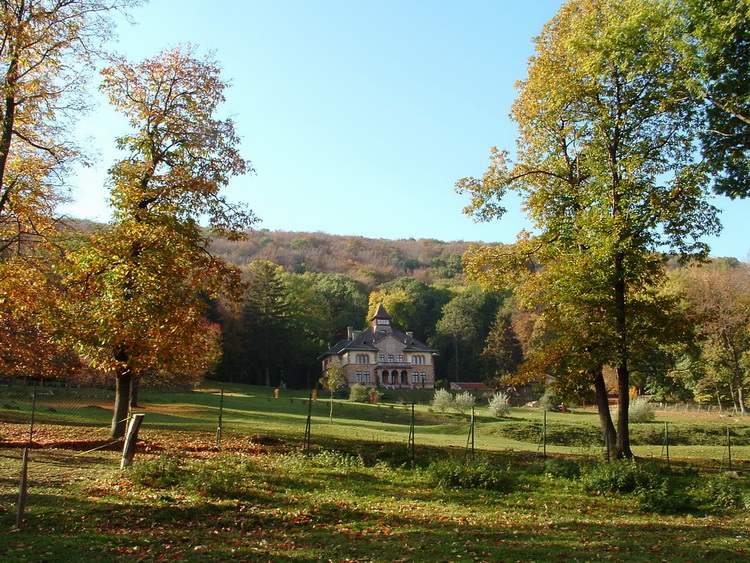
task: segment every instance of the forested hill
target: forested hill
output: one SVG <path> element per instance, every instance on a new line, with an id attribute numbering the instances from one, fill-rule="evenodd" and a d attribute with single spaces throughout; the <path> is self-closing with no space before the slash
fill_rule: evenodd
<path id="1" fill-rule="evenodd" d="M 452 278 L 461 272 L 461 256 L 472 243 L 463 241 L 445 242 L 433 239 L 403 239 L 395 240 L 357 236 L 343 236 L 320 233 L 257 230 L 250 233 L 245 241 L 233 242 L 223 239 L 214 239 L 211 248 L 213 254 L 239 266 L 244 266 L 256 260 L 267 260 L 282 266 L 290 272 L 301 273 L 307 272 L 340 273 L 372 286 L 401 277 L 412 277 L 426 283 L 442 278 Z"/>

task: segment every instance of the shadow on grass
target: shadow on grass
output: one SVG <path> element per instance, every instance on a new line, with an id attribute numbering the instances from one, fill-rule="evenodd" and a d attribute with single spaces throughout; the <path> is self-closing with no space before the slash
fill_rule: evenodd
<path id="1" fill-rule="evenodd" d="M 617 520 L 589 520 L 545 514 L 519 519 L 512 512 L 498 511 L 494 517 L 475 520 L 413 509 L 408 499 L 386 505 L 380 501 L 316 502 L 313 496 L 301 500 L 264 498 L 222 502 L 170 503 L 169 497 L 155 498 L 152 503 L 129 504 L 120 502 L 86 501 L 61 507 L 59 496 L 38 496 L 23 531 L 5 535 L 0 551 L 8 560 L 61 561 L 86 554 L 89 561 L 144 557 L 148 559 L 171 558 L 192 561 L 237 558 L 269 560 L 294 559 L 299 561 L 342 560 L 392 561 L 397 560 L 446 561 L 469 559 L 480 561 L 554 560 L 685 561 L 701 559 L 721 561 L 740 560 L 750 548 L 745 530 L 726 527 L 717 522 L 621 522 Z M 2 527 L 7 530 L 10 524 L 8 514 L 3 514 Z M 52 515 L 53 506 L 63 509 Z"/>

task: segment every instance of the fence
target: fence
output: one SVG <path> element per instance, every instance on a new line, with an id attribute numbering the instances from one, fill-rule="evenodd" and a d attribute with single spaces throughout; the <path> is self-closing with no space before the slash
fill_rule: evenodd
<path id="1" fill-rule="evenodd" d="M 510 449 L 554 453 L 604 455 L 606 448 L 601 436 L 595 411 L 579 409 L 574 413 L 546 413 L 538 409 L 515 409 L 508 418 L 492 418 L 485 407 L 475 407 L 473 413 L 439 412 L 424 404 L 381 402 L 375 405 L 365 405 L 342 399 L 333 399 L 333 425 L 329 420 L 331 398 L 326 396 L 314 401 L 307 392 L 252 388 L 251 392 L 224 390 L 185 392 L 141 389 L 139 404 L 133 411 L 145 413 L 140 450 L 157 452 L 172 448 L 195 452 L 222 449 L 251 449 L 257 446 L 284 443 L 291 447 L 307 448 L 337 440 L 402 444 L 412 454 L 420 446 L 444 446 L 461 449 L 469 439 L 476 449 L 490 451 Z M 100 449 L 119 450 L 122 446 L 107 439 L 111 422 L 114 394 L 111 390 L 7 384 L 0 387 L 0 447 L 30 447 L 82 452 Z M 746 457 L 745 447 L 750 446 L 750 432 L 743 420 L 727 418 L 727 411 L 719 412 L 716 406 L 660 405 L 659 422 L 631 425 L 631 441 L 637 456 L 664 457 L 661 448 L 669 447 L 680 457 L 726 457 L 723 451 L 733 445 L 740 448 L 736 457 Z M 663 418 L 675 418 L 686 411 L 713 415 L 709 421 L 673 423 L 671 429 L 665 430 Z M 421 393 L 420 399 L 429 400 L 429 393 Z"/>
<path id="2" fill-rule="evenodd" d="M 473 460 L 477 452 L 522 451 L 537 458 L 563 454 L 582 454 L 605 458 L 608 452 L 598 427 L 596 411 L 588 409 L 565 413 L 550 413 L 535 408 L 514 409 L 507 418 L 492 418 L 485 407 L 473 407 L 469 412 L 438 412 L 427 404 L 383 402 L 372 405 L 325 397 L 315 400 L 309 393 L 252 388 L 251 392 L 222 389 L 187 392 L 141 389 L 139 405 L 132 412 L 145 415 L 138 448 L 140 454 L 173 451 L 198 457 L 214 451 L 255 452 L 274 446 L 284 449 L 347 448 L 357 447 L 375 456 L 385 455 L 396 461 L 409 461 L 449 450 Z M 0 386 L 0 466 L 5 474 L 0 482 L 0 502 L 7 507 L 19 502 L 18 513 L 22 516 L 27 465 L 31 465 L 31 477 L 53 466 L 65 475 L 80 474 L 95 464 L 117 465 L 124 447 L 121 441 L 108 440 L 114 396 L 111 390 L 5 384 Z M 670 417 L 676 420 L 631 425 L 631 440 L 635 455 L 660 459 L 669 465 L 676 458 L 701 458 L 702 465 L 721 471 L 748 465 L 750 454 L 750 430 L 745 422 L 705 408 L 691 410 L 711 415 L 711 421 L 698 424 L 678 421 L 685 410 L 669 406 L 658 412 L 657 418 Z"/>

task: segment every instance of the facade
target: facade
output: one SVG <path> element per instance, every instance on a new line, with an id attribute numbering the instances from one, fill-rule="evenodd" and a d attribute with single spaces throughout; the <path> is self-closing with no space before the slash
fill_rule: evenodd
<path id="1" fill-rule="evenodd" d="M 333 362 L 338 362 L 350 386 L 356 383 L 371 387 L 399 388 L 434 388 L 435 378 L 434 362 L 437 352 L 415 339 L 410 331 L 405 333 L 393 328 L 390 316 L 380 303 L 371 321 L 371 326 L 362 331 L 356 331 L 350 327 L 347 339 L 339 342 L 321 357 L 323 372 Z"/>

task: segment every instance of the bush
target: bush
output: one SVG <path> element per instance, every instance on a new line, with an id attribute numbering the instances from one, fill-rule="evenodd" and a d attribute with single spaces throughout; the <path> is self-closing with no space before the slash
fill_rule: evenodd
<path id="1" fill-rule="evenodd" d="M 509 491 L 512 481 L 507 471 L 495 467 L 485 460 L 469 464 L 455 459 L 448 459 L 431 463 L 426 470 L 427 481 L 435 487 L 447 489 L 482 489 L 498 491 Z"/>
<path id="2" fill-rule="evenodd" d="M 246 497 L 248 493 L 246 485 L 248 481 L 245 477 L 243 469 L 232 464 L 226 465 L 222 464 L 217 466 L 212 463 L 199 465 L 195 470 L 190 472 L 184 483 L 185 488 L 205 497 L 227 499 L 237 499 Z"/>
<path id="3" fill-rule="evenodd" d="M 126 472 L 135 485 L 156 489 L 168 489 L 178 484 L 182 478 L 186 471 L 180 467 L 178 459 L 175 455 L 166 454 L 162 454 L 157 458 L 152 460 L 140 461 L 135 462 Z"/>
<path id="4" fill-rule="evenodd" d="M 638 495 L 638 501 L 639 507 L 642 511 L 671 514 L 677 514 L 692 511 L 696 509 L 696 503 L 694 497 L 684 490 L 677 490 L 670 488 L 667 480 L 665 479 L 660 487 L 653 489 L 641 491 Z"/>
<path id="5" fill-rule="evenodd" d="M 539 399 L 540 407 L 544 410 L 552 412 L 556 412 L 561 410 L 561 402 L 560 400 L 552 388 L 547 388 L 541 398 Z"/>
<path id="6" fill-rule="evenodd" d="M 355 383 L 350 389 L 349 400 L 355 402 L 365 403 L 369 401 L 369 392 L 366 386 L 365 386 L 360 383 Z"/>
<path id="7" fill-rule="evenodd" d="M 433 397 L 432 404 L 435 409 L 442 413 L 446 411 L 451 406 L 453 402 L 453 398 L 447 390 L 443 389 L 439 389 L 435 391 Z"/>
<path id="8" fill-rule="evenodd" d="M 459 413 L 463 414 L 471 410 L 475 403 L 475 398 L 470 392 L 464 392 L 457 395 L 453 400 L 453 408 Z"/>
<path id="9" fill-rule="evenodd" d="M 696 492 L 697 497 L 704 503 L 711 506 L 721 508 L 745 508 L 749 506 L 750 497 L 747 491 L 743 489 L 737 480 L 723 475 L 708 478 Z"/>
<path id="10" fill-rule="evenodd" d="M 609 463 L 605 463 L 595 466 L 583 476 L 582 481 L 585 489 L 591 492 L 609 492 L 628 493 L 648 491 L 658 489 L 663 486 L 663 480 L 654 466 L 629 460 L 618 460 Z"/>
<path id="11" fill-rule="evenodd" d="M 509 414 L 510 410 L 508 403 L 508 396 L 502 392 L 496 392 L 489 400 L 488 408 L 491 415 L 495 417 L 503 417 Z"/>
<path id="12" fill-rule="evenodd" d="M 581 471 L 581 466 L 579 462 L 574 460 L 563 458 L 549 458 L 543 464 L 543 473 L 551 477 L 558 478 L 563 478 L 572 480 L 576 480 L 579 478 Z"/>
<path id="13" fill-rule="evenodd" d="M 638 397 L 630 403 L 628 414 L 628 421 L 631 423 L 639 423 L 650 422 L 655 419 L 655 411 L 653 406 L 644 397 Z"/>

